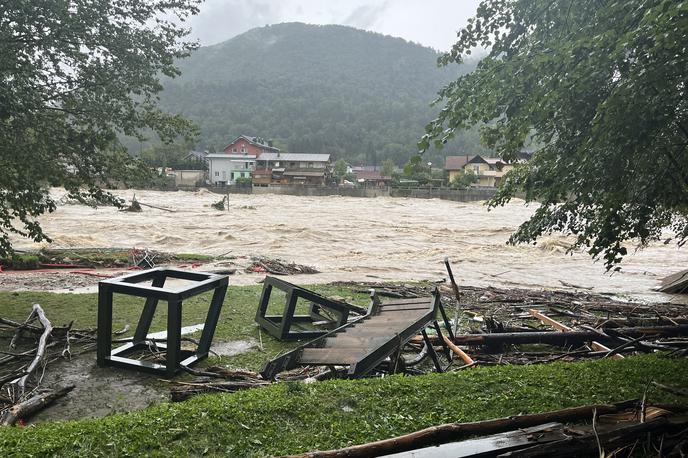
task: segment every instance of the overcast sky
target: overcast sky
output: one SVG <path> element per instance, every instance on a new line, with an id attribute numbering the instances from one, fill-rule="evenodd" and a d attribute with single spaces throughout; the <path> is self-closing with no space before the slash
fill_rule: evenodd
<path id="1" fill-rule="evenodd" d="M 221 42 L 255 27 L 285 22 L 302 22 L 314 24 L 341 24 L 398 37 L 443 51 L 448 50 L 455 41 L 457 32 L 475 12 L 480 0 L 207 0 L 201 5 L 199 15 L 191 19 L 192 35 L 205 45 Z"/>

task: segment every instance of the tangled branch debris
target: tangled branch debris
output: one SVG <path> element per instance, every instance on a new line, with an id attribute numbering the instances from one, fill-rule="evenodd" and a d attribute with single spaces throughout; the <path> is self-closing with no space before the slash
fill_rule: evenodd
<path id="1" fill-rule="evenodd" d="M 251 264 L 244 271 L 248 273 L 267 273 L 275 275 L 315 274 L 320 272 L 311 266 L 302 265 L 294 263 L 290 263 L 279 259 L 271 259 L 263 257 L 251 257 Z"/>
<path id="2" fill-rule="evenodd" d="M 10 339 L 9 352 L 3 352 L 4 356 L 0 357 L 0 388 L 4 394 L 0 398 L 0 425 L 11 425 L 41 410 L 73 389 L 73 386 L 50 388 L 44 389 L 41 385 L 46 366 L 59 359 L 70 359 L 76 349 L 78 354 L 95 349 L 95 332 L 91 330 L 74 330 L 71 323 L 66 326 L 54 327 L 39 304 L 34 304 L 31 312 L 24 322 L 20 323 L 7 319 L 0 319 L 0 335 Z M 33 324 L 37 319 L 41 326 Z"/>

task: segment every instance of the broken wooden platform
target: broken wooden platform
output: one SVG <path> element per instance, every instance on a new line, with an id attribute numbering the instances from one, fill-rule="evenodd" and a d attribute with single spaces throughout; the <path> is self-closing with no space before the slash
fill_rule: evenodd
<path id="1" fill-rule="evenodd" d="M 421 332 L 435 321 L 436 314 L 440 306 L 440 295 L 436 290 L 432 296 L 397 300 L 380 303 L 374 295 L 372 304 L 367 315 L 344 325 L 279 357 L 268 362 L 260 374 L 266 379 L 272 379 L 280 372 L 302 366 L 316 365 L 331 366 L 348 366 L 347 375 L 353 378 L 362 376 L 368 373 L 390 356 L 397 354 L 412 337 Z"/>

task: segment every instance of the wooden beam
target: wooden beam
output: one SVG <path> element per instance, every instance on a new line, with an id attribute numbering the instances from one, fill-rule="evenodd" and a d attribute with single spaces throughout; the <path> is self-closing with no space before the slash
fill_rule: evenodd
<path id="1" fill-rule="evenodd" d="M 529 309 L 529 313 L 539 320 L 543 323 L 551 326 L 561 332 L 571 332 L 574 330 L 572 328 L 561 323 L 534 309 Z M 611 352 L 612 350 L 608 347 L 596 341 L 591 341 L 590 346 L 593 350 L 598 351 L 602 351 Z M 624 356 L 618 353 L 615 354 L 610 357 L 617 359 L 624 359 Z"/>
<path id="2" fill-rule="evenodd" d="M 447 336 L 443 335 L 443 339 L 447 345 L 460 359 L 464 361 L 465 364 L 470 365 L 475 364 L 475 361 L 467 354 L 452 342 Z"/>

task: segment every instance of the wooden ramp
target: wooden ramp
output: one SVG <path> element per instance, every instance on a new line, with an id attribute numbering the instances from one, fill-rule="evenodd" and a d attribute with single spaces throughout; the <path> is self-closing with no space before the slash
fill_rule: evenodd
<path id="1" fill-rule="evenodd" d="M 379 303 L 374 295 L 372 304 L 367 315 L 340 327 L 294 350 L 268 362 L 260 374 L 267 379 L 272 379 L 280 372 L 302 366 L 315 365 L 338 366 L 348 366 L 348 377 L 359 377 L 365 375 L 391 355 L 397 352 L 414 336 L 424 331 L 426 327 L 436 322 L 436 314 L 440 304 L 440 296 L 436 290 L 433 296 L 427 297 L 397 300 Z"/>

